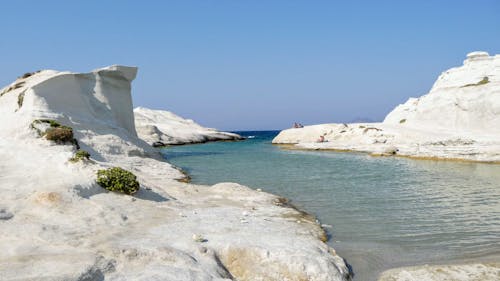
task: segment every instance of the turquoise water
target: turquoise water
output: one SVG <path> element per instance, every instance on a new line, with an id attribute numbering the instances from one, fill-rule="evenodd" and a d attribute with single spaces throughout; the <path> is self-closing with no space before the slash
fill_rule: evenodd
<path id="1" fill-rule="evenodd" d="M 410 265 L 440 263 L 475 260 L 483 260 L 500 256 L 500 165 L 438 161 L 413 160 L 402 158 L 375 158 L 364 154 L 285 150 L 270 144 L 277 132 L 239 132 L 244 135 L 255 137 L 242 142 L 223 142 L 184 146 L 169 147 L 162 150 L 167 160 L 188 172 L 194 183 L 213 184 L 220 182 L 236 182 L 286 197 L 299 207 L 318 216 L 322 223 L 333 226 L 327 229 L 331 237 L 329 244 L 352 265 L 356 280 L 374 280 L 381 271 L 389 268 Z"/>

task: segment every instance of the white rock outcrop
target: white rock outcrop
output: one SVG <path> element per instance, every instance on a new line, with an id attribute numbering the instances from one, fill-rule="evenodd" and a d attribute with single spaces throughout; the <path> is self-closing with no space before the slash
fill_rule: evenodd
<path id="1" fill-rule="evenodd" d="M 495 281 L 499 280 L 500 274 L 500 263 L 472 263 L 474 264 L 450 265 L 429 265 L 410 267 L 400 268 L 387 271 L 380 276 L 379 281 L 458 281 Z"/>
<path id="2" fill-rule="evenodd" d="M 322 241 L 325 233 L 313 218 L 288 206 L 282 198 L 235 184 L 225 183 L 209 187 L 182 183 L 174 180 L 184 178 L 182 173 L 163 160 L 155 149 L 136 136 L 129 83 L 134 79 L 137 69 L 132 67 L 113 66 L 86 73 L 59 72 L 47 70 L 24 76 L 0 91 L 0 108 L 2 115 L 0 130 L 0 253 L 0 280 L 349 280 L 350 276 L 345 262 Z M 51 119 L 71 128 L 80 147 L 90 153 L 90 160 L 74 163 L 68 161 L 75 153 L 75 144 L 57 144 L 42 137 L 29 126 L 36 119 Z M 96 183 L 96 170 L 114 166 L 119 166 L 134 173 L 141 185 L 139 192 L 131 196 L 106 191 Z"/>
<path id="3" fill-rule="evenodd" d="M 440 75 L 428 94 L 418 98 L 411 98 L 404 104 L 400 105 L 387 115 L 384 121 L 385 124 L 399 125 L 405 119 L 403 126 L 434 130 L 443 130 L 455 133 L 500 134 L 500 55 L 490 56 L 485 52 L 474 52 L 467 55 L 462 67 L 451 68 Z"/>
<path id="4" fill-rule="evenodd" d="M 207 128 L 200 125 L 190 119 L 185 119 L 168 111 L 158 110 L 154 110 L 142 107 L 136 107 L 134 112 L 136 127 L 140 138 L 155 146 L 187 144 L 196 143 L 202 143 L 210 141 L 219 141 L 223 140 L 227 141 L 238 140 L 244 139 L 237 134 L 226 132 L 222 132 L 212 128 Z"/>
<path id="5" fill-rule="evenodd" d="M 397 155 L 428 158 L 461 159 L 475 161 L 500 162 L 500 55 L 490 56 L 485 52 L 474 52 L 468 54 L 463 66 L 450 69 L 441 74 L 428 94 L 418 98 L 411 98 L 388 114 L 382 123 L 334 124 L 324 124 L 284 130 L 272 141 L 277 144 L 295 144 L 297 148 L 314 149 L 351 150 L 386 155 Z M 321 135 L 326 142 L 318 142 Z"/>

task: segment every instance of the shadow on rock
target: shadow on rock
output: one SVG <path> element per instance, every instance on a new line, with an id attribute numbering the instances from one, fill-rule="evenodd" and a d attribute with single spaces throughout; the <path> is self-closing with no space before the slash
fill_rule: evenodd
<path id="1" fill-rule="evenodd" d="M 146 188 L 140 188 L 138 192 L 134 194 L 134 197 L 139 199 L 157 202 L 164 202 L 169 200 L 169 199 L 154 191 L 150 189 Z"/>
<path id="2" fill-rule="evenodd" d="M 103 188 L 97 184 L 89 186 L 84 187 L 80 185 L 75 186 L 75 190 L 77 195 L 85 199 L 89 199 L 93 196 L 104 193 L 109 193 L 111 192 Z M 164 202 L 170 199 L 154 191 L 149 188 L 142 188 L 133 195 L 134 198 L 156 202 Z M 122 194 L 121 192 L 116 194 Z"/>
<path id="3" fill-rule="evenodd" d="M 93 185 L 85 187 L 80 185 L 75 186 L 75 190 L 77 195 L 81 197 L 86 199 L 90 199 L 92 196 L 104 193 L 105 193 L 109 192 L 96 184 Z"/>

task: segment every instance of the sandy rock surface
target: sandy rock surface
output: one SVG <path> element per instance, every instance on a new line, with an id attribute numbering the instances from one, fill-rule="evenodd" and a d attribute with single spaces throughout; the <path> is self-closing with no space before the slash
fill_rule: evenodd
<path id="1" fill-rule="evenodd" d="M 43 71 L 19 79 L 0 91 L 0 107 L 2 114 L 0 133 L 0 241 L 0 280 L 349 280 L 349 272 L 343 260 L 323 242 L 325 234 L 315 219 L 287 205 L 282 198 L 232 183 L 224 183 L 210 187 L 182 183 L 175 180 L 185 177 L 180 171 L 163 160 L 155 149 L 137 137 L 129 85 L 137 73 L 134 67 L 112 66 L 87 73 Z M 132 196 L 107 191 L 96 184 L 96 170 L 117 165 L 134 173 L 141 185 L 140 190 Z M 73 142 L 58 144 L 39 135 L 30 125 L 36 119 L 54 119 L 62 125 L 71 127 L 79 146 L 90 153 L 90 160 L 73 163 L 68 160 L 75 154 L 76 146 Z"/>
<path id="2" fill-rule="evenodd" d="M 422 266 L 402 268 L 387 271 L 383 273 L 379 280 L 380 281 L 433 281 L 437 280 L 444 281 L 493 281 L 500 280 L 500 263 L 493 263 L 481 264 L 454 265 L 448 265 Z"/>

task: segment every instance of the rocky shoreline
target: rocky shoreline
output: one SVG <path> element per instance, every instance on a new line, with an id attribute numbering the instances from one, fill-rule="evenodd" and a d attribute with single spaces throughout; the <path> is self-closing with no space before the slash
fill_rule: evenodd
<path id="1" fill-rule="evenodd" d="M 290 206 L 281 197 L 232 183 L 221 183 L 210 187 L 178 182 L 186 177 L 180 171 L 165 161 L 151 145 L 137 137 L 129 85 L 138 71 L 135 67 L 112 66 L 87 73 L 62 72 L 46 70 L 25 75 L 1 91 L 0 104 L 3 115 L 0 142 L 0 236 L 0 279 L 5 280 L 235 280 L 351 280 L 351 274 L 345 262 L 326 244 L 324 231 L 315 220 Z M 140 184 L 140 189 L 132 195 L 108 191 L 96 182 L 96 175 L 100 170 L 119 167 L 133 174 Z M 32 128 L 36 120 L 41 120 L 37 124 L 39 131 Z"/>
<path id="2" fill-rule="evenodd" d="M 450 69 L 442 73 L 428 94 L 418 98 L 410 98 L 405 104 L 397 106 L 381 123 L 329 124 L 314 125 L 284 130 L 273 140 L 273 144 L 290 144 L 302 149 L 352 151 L 369 153 L 378 156 L 400 156 L 425 159 L 444 159 L 496 163 L 500 163 L 500 113 L 500 55 L 490 56 L 484 52 L 473 52 L 468 55 L 463 66 Z"/>
<path id="3" fill-rule="evenodd" d="M 404 104 L 398 106 L 379 123 L 331 124 L 314 125 L 283 130 L 273 139 L 272 143 L 288 149 L 367 153 L 373 156 L 396 157 L 404 157 L 427 160 L 479 162 L 483 163 L 500 164 L 500 96 L 500 55 L 489 56 L 486 52 L 473 52 L 468 54 L 463 66 L 450 69 L 442 73 L 428 94 L 418 98 L 411 98 Z M 470 262 L 462 264 L 428 265 L 392 269 L 382 273 L 379 280 L 384 281 L 411 280 L 497 280 L 500 272 L 498 262 Z"/>

